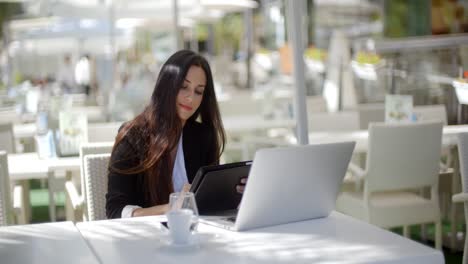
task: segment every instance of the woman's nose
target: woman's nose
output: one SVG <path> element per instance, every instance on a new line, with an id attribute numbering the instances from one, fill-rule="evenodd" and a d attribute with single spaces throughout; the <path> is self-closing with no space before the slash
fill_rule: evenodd
<path id="1" fill-rule="evenodd" d="M 192 91 L 188 91 L 186 94 L 185 98 L 188 100 L 192 101 L 193 99 L 193 97 L 194 93 Z"/>

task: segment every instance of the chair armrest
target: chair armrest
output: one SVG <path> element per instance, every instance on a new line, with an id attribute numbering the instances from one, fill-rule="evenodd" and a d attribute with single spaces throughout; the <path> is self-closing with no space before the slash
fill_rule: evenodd
<path id="1" fill-rule="evenodd" d="M 440 166 L 439 173 L 442 174 L 452 174 L 454 173 L 454 169 L 446 165 L 445 163 L 441 162 L 440 161 L 440 165 L 439 168 Z"/>
<path id="2" fill-rule="evenodd" d="M 19 185 L 15 185 L 13 188 L 13 210 L 14 216 L 16 220 L 16 224 L 18 224 L 23 225 L 28 223 L 29 221 L 26 216 L 26 205 L 24 199 L 24 191 L 23 186 Z"/>
<path id="3" fill-rule="evenodd" d="M 348 169 L 351 173 L 354 176 L 361 180 L 365 177 L 366 173 L 362 168 L 355 164 L 351 162 L 350 161 L 348 168 Z"/>
<path id="4" fill-rule="evenodd" d="M 16 213 L 17 212 L 24 209 L 22 207 L 23 203 L 23 190 L 22 186 L 18 185 L 15 185 L 13 191 L 13 209 Z"/>
<path id="5" fill-rule="evenodd" d="M 468 202 L 468 193 L 459 193 L 452 196 L 452 201 L 455 202 Z"/>
<path id="6" fill-rule="evenodd" d="M 367 172 L 357 165 L 351 162 L 350 162 L 348 166 L 348 170 L 351 174 L 354 182 L 356 192 L 360 192 L 361 191 L 362 183 Z"/>
<path id="7" fill-rule="evenodd" d="M 82 207 L 84 202 L 83 197 L 80 195 L 79 194 L 76 187 L 72 181 L 68 181 L 66 182 L 65 183 L 65 189 L 70 199 L 73 209 L 75 210 Z"/>

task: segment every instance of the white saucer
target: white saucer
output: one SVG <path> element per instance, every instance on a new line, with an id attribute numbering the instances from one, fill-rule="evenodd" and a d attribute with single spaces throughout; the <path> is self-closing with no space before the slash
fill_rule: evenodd
<path id="1" fill-rule="evenodd" d="M 160 240 L 163 247 L 171 248 L 176 249 L 195 249 L 200 247 L 200 242 L 199 235 L 196 233 L 191 235 L 188 242 L 183 244 L 178 243 L 174 243 L 169 233 L 165 233 L 167 234 L 161 235 L 161 240 Z"/>

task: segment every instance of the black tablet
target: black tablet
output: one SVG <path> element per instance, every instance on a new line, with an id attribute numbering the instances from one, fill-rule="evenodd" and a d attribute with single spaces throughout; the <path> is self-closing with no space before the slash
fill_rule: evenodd
<path id="1" fill-rule="evenodd" d="M 216 214 L 221 211 L 226 211 L 236 209 L 242 197 L 236 190 L 236 185 L 240 184 L 240 179 L 248 176 L 252 162 L 250 161 L 243 161 L 245 162 L 228 163 L 228 164 L 208 166 L 201 167 L 198 171 L 192 183 L 191 190 L 189 190 L 195 194 L 195 198 L 200 215 L 209 215 Z"/>

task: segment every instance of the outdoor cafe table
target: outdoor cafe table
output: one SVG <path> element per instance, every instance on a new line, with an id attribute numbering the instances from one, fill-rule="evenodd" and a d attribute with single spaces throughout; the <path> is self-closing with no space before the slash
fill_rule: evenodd
<path id="1" fill-rule="evenodd" d="M 101 263 L 237 263 L 373 263 L 409 263 L 413 264 L 422 263 L 444 263 L 444 258 L 442 252 L 396 234 L 333 211 L 329 217 L 262 228 L 244 232 L 234 232 L 207 225 L 200 222 L 198 228 L 197 241 L 194 245 L 183 247 L 170 245 L 168 232 L 159 222 L 164 220 L 164 217 L 152 217 L 132 218 L 76 223 L 77 227 L 94 252 Z M 278 213 L 287 213 L 280 209 Z"/>
<path id="2" fill-rule="evenodd" d="M 0 263 L 5 264 L 40 263 L 60 264 L 65 263 L 69 264 L 80 263 L 92 264 L 99 263 L 97 259 L 77 229 L 72 222 L 58 222 L 54 223 L 13 226 L 8 226 L 0 227 Z"/>
<path id="3" fill-rule="evenodd" d="M 28 153 L 8 154 L 8 164 L 10 181 L 15 182 L 23 182 L 32 179 L 47 179 L 49 184 L 49 185 L 53 184 L 57 175 L 57 172 L 63 171 L 69 173 L 77 171 L 79 172 L 81 161 L 78 156 L 68 157 L 57 157 L 40 159 L 37 153 L 33 152 L 34 153 Z M 49 197 L 49 213 L 52 221 L 56 220 L 55 201 L 53 191 L 50 185 L 48 191 Z M 28 198 L 27 193 L 25 198 Z"/>

